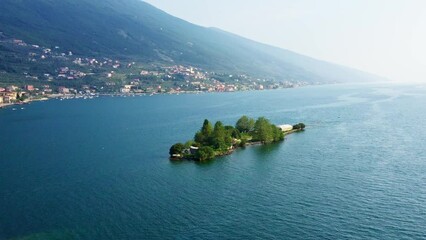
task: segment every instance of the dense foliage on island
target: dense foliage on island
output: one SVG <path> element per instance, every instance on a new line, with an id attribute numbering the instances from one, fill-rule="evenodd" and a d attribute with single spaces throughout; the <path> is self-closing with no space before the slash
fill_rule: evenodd
<path id="1" fill-rule="evenodd" d="M 206 118 L 200 130 L 195 134 L 194 139 L 184 143 L 177 143 L 172 146 L 169 151 L 170 157 L 173 159 L 190 159 L 200 161 L 210 160 L 218 156 L 226 155 L 232 153 L 237 148 L 256 143 L 265 144 L 276 142 L 283 141 L 286 134 L 297 131 L 303 130 L 306 126 L 302 123 L 296 124 L 290 129 L 283 130 L 283 129 L 273 124 L 267 119 L 264 117 L 260 117 L 256 120 L 247 116 L 243 116 L 236 122 L 235 126 L 224 125 L 221 121 L 217 121 L 214 126 Z"/>

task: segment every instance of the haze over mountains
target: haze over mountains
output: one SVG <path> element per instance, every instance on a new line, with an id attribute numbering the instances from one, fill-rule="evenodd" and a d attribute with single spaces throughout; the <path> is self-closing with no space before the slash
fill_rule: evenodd
<path id="1" fill-rule="evenodd" d="M 279 81 L 303 81 L 313 83 L 344 82 L 352 82 L 382 80 L 379 77 L 353 69 L 321 61 L 289 51 L 259 43 L 218 29 L 201 27 L 172 16 L 144 2 L 135 0 L 1 0 L 0 9 L 0 31 L 7 35 L 33 43 L 45 46 L 57 46 L 82 56 L 109 56 L 145 62 L 153 62 L 166 65 L 181 64 L 199 67 L 210 71 L 223 72 L 235 74 L 247 74 L 257 77 L 269 77 Z"/>

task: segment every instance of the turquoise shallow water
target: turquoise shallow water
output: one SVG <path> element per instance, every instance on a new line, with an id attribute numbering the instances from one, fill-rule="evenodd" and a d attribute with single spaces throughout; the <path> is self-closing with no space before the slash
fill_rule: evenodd
<path id="1" fill-rule="evenodd" d="M 310 87 L 275 91 L 124 98 L 102 98 L 91 100 L 52 101 L 35 103 L 14 111 L 10 108 L 0 111 L 0 239 L 265 239 L 426 239 L 426 131 L 424 124 L 426 117 L 426 87 L 421 85 L 377 85 L 337 85 Z M 207 164 L 189 162 L 173 163 L 168 160 L 168 148 L 173 143 L 190 139 L 205 118 L 232 124 L 243 114 L 255 117 L 264 116 L 278 124 L 304 122 L 309 126 L 305 132 L 289 136 L 283 144 L 247 148 Z"/>

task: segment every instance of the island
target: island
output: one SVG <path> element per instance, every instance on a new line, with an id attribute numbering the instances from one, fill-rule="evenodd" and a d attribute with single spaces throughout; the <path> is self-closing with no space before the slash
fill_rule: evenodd
<path id="1" fill-rule="evenodd" d="M 231 154 L 238 148 L 250 145 L 263 144 L 268 144 L 283 141 L 286 135 L 296 132 L 302 131 L 306 128 L 304 123 L 299 123 L 295 125 L 274 125 L 269 120 L 264 117 L 260 117 L 256 120 L 243 115 L 236 123 L 235 126 L 225 126 L 221 121 L 217 121 L 214 126 L 206 118 L 201 128 L 195 135 L 193 140 L 188 141 L 185 143 L 177 143 L 171 146 L 169 152 L 171 160 L 183 160 L 206 161 L 211 160 L 217 157 Z"/>

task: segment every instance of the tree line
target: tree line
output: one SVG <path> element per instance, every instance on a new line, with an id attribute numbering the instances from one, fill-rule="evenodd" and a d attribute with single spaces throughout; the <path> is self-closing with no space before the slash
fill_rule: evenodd
<path id="1" fill-rule="evenodd" d="M 185 158 L 203 161 L 210 160 L 217 156 L 224 155 L 231 152 L 238 147 L 243 147 L 250 143 L 256 142 L 264 144 L 281 141 L 284 140 L 284 134 L 282 130 L 264 117 L 260 117 L 255 120 L 246 116 L 242 116 L 236 123 L 235 126 L 224 125 L 221 121 L 217 121 L 213 126 L 209 120 L 205 119 L 200 130 L 196 132 L 194 139 L 185 143 L 177 143 L 172 146 L 169 151 L 170 156 L 176 158 Z"/>

